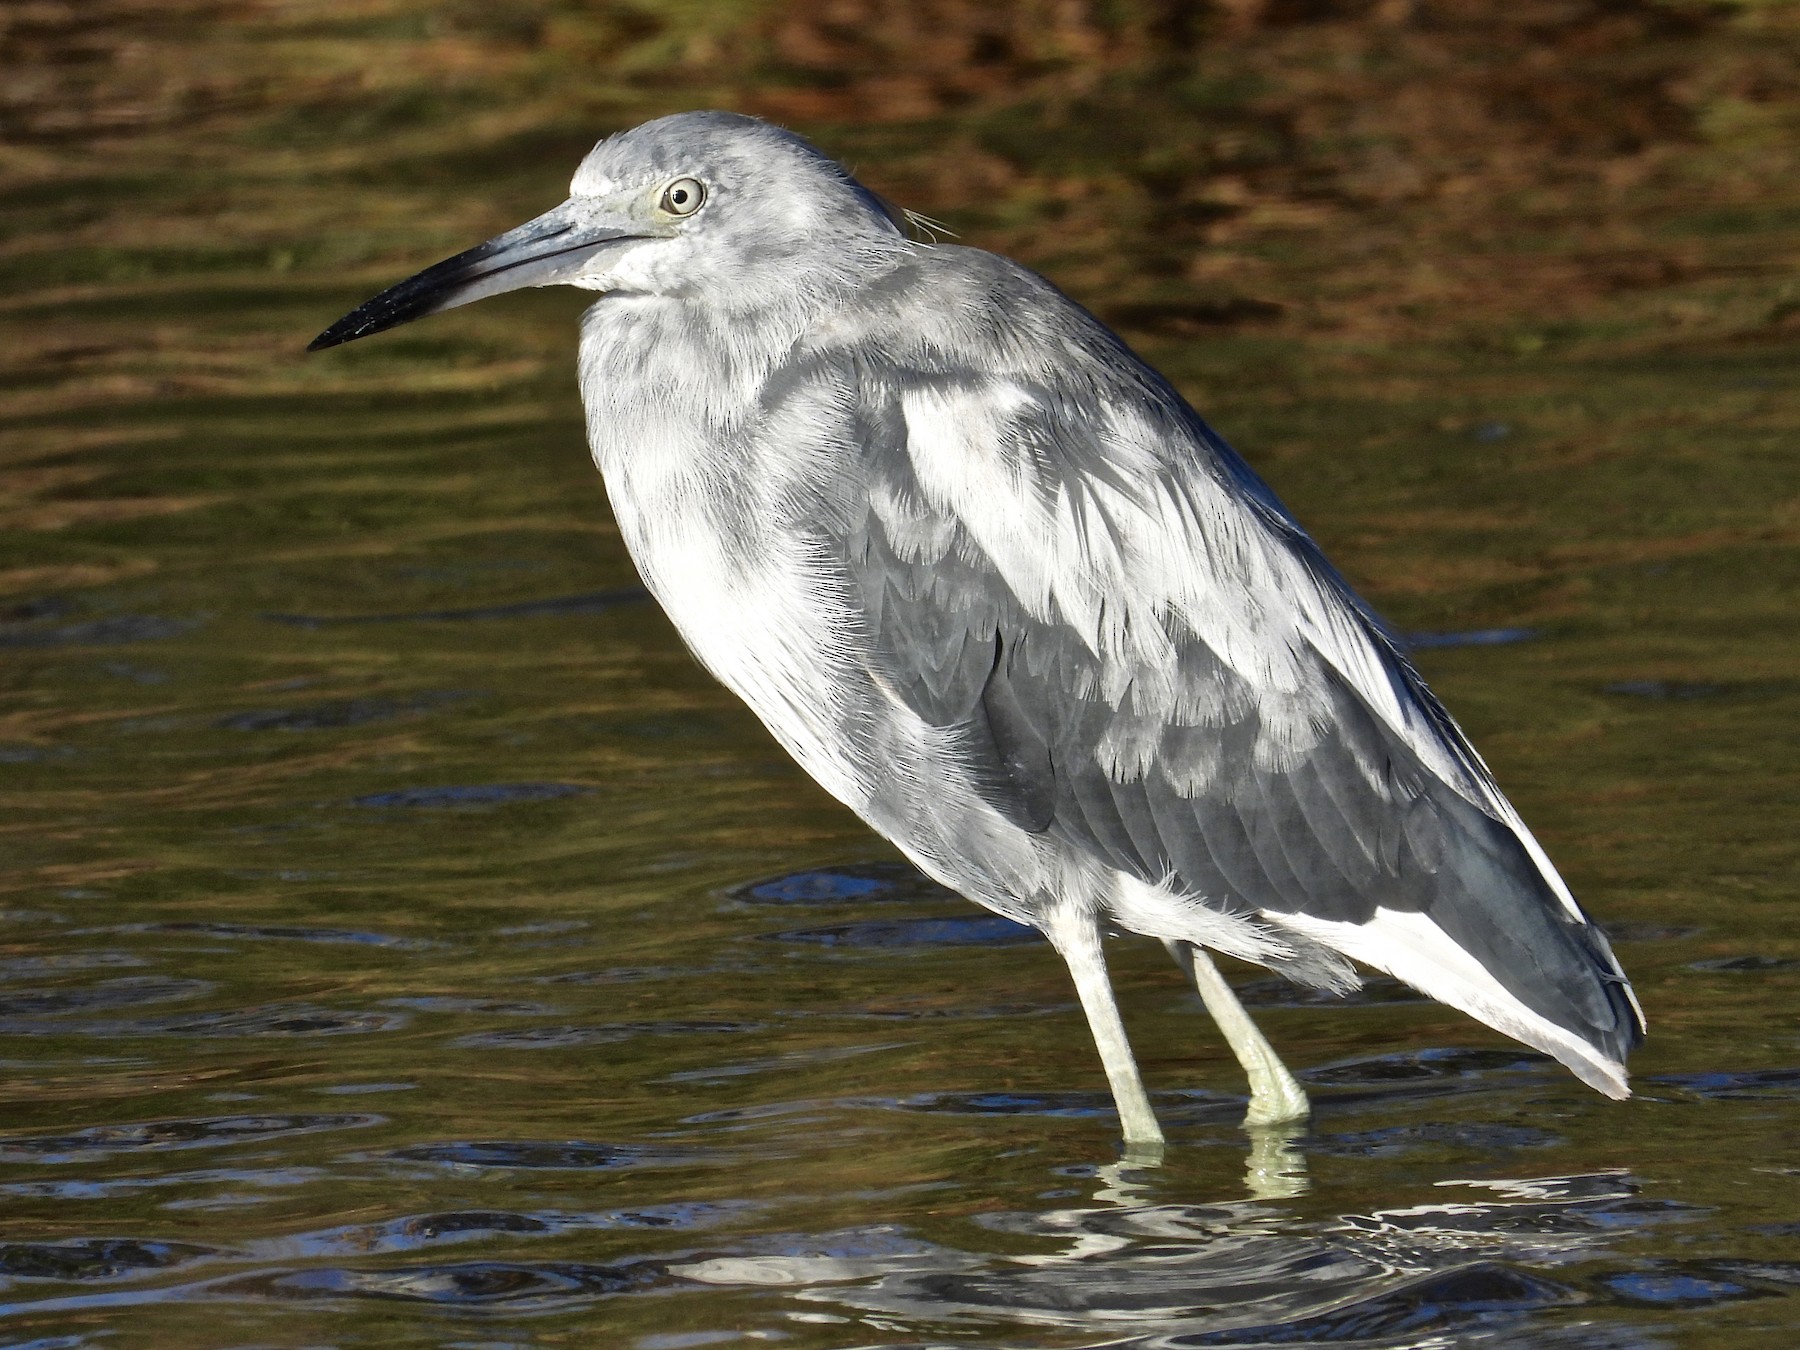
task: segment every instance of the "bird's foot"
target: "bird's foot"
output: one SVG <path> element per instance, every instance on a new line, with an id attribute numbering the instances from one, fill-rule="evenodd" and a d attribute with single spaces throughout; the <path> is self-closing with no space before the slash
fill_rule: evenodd
<path id="1" fill-rule="evenodd" d="M 1306 1121 L 1311 1114 L 1310 1102 L 1304 1089 L 1264 1040 L 1260 1045 L 1248 1047 L 1251 1052 L 1241 1055 L 1249 1080 L 1250 1100 L 1244 1123 L 1246 1129 L 1286 1126 Z"/>

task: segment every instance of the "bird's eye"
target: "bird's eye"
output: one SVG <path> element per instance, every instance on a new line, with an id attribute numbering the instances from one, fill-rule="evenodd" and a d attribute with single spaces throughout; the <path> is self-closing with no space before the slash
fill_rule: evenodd
<path id="1" fill-rule="evenodd" d="M 664 190 L 659 207 L 670 215 L 685 216 L 693 214 L 705 202 L 706 190 L 701 181 L 691 178 L 683 178 L 670 183 Z"/>

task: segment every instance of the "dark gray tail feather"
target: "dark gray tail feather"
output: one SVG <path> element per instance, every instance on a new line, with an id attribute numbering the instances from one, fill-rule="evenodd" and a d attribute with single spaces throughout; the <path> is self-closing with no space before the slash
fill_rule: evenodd
<path id="1" fill-rule="evenodd" d="M 1434 832 L 1442 857 L 1435 897 L 1426 909 L 1433 921 L 1474 957 L 1524 1006 L 1586 1041 L 1607 1058 L 1619 1063 L 1642 1041 L 1645 1026 L 1627 980 L 1602 932 L 1589 920 L 1570 913 L 1509 823 L 1497 820 L 1437 782 L 1427 799 L 1443 829 Z"/>
<path id="2" fill-rule="evenodd" d="M 1473 803 L 1422 762 L 1397 732 L 1373 716 L 1352 684 L 1331 668 L 1343 726 L 1355 726 L 1381 743 L 1397 795 L 1414 798 L 1402 826 L 1400 906 L 1422 910 L 1527 1008 L 1580 1038 L 1617 1066 L 1644 1040 L 1643 1012 L 1603 932 L 1573 902 L 1567 903 L 1514 824 Z M 1485 763 L 1382 625 L 1359 606 L 1373 638 L 1388 657 L 1390 674 L 1474 780 L 1485 783 L 1496 799 L 1503 799 Z M 1544 1045 L 1593 1087 L 1617 1095 L 1580 1065 Z M 1407 861 L 1428 875 L 1404 876 Z"/>

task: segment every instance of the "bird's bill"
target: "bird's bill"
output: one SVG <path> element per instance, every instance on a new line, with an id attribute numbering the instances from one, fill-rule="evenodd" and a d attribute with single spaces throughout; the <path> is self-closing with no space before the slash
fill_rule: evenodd
<path id="1" fill-rule="evenodd" d="M 592 256 L 614 242 L 637 237 L 626 230 L 580 219 L 572 203 L 565 203 L 540 217 L 432 266 L 378 294 L 333 324 L 308 345 L 308 352 L 330 348 L 499 293 L 571 280 Z"/>

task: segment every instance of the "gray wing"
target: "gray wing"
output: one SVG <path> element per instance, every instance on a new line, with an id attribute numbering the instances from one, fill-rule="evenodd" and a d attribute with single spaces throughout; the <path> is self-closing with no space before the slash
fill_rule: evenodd
<path id="1" fill-rule="evenodd" d="M 1425 916 L 1528 1009 L 1619 1060 L 1639 1035 L 1639 1017 L 1619 969 L 1456 727 L 1385 633 L 1247 467 L 1162 382 L 1101 336 L 1078 353 L 1079 386 L 1030 370 L 994 376 L 939 367 L 861 371 L 864 511 L 849 523 L 844 543 L 883 684 L 929 724 L 955 728 L 987 801 L 1022 829 L 1054 835 L 1144 882 L 1172 882 L 1204 905 L 1346 933 L 1400 913 Z"/>

